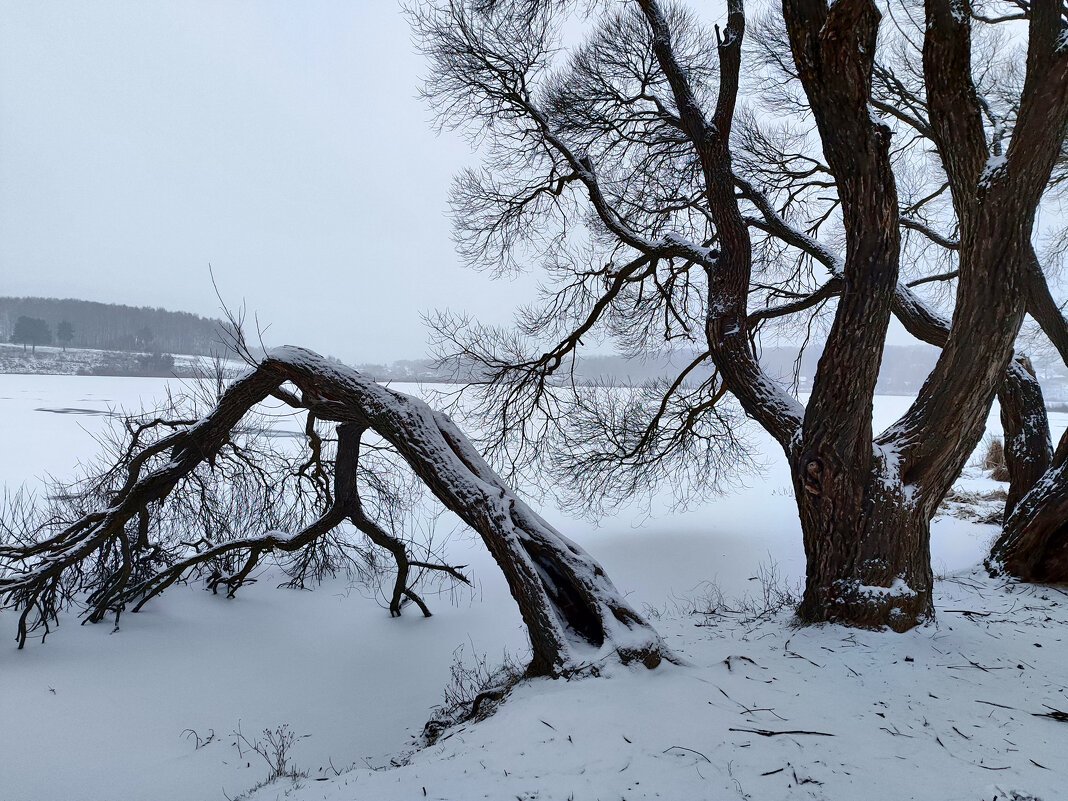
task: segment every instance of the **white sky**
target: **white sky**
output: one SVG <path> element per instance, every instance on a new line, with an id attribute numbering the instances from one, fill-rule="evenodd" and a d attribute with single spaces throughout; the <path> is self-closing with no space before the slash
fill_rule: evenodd
<path id="1" fill-rule="evenodd" d="M 419 314 L 437 307 L 470 311 L 491 322 L 506 322 L 513 307 L 531 294 L 534 279 L 501 283 L 459 267 L 444 212 L 451 175 L 477 159 L 456 135 L 432 133 L 429 110 L 416 96 L 423 63 L 412 47 L 407 23 L 391 0 L 272 2 L 261 0 L 183 0 L 177 2 L 4 0 L 0 7 L 0 295 L 60 296 L 184 310 L 215 316 L 219 310 L 207 267 L 211 264 L 223 296 L 230 305 L 245 301 L 270 328 L 267 342 L 302 344 L 355 362 L 415 358 L 424 353 L 426 333 Z"/>
<path id="2" fill-rule="evenodd" d="M 71 297 L 220 315 L 208 264 L 227 303 L 257 314 L 268 344 L 296 343 L 358 363 L 424 356 L 427 334 L 420 315 L 435 308 L 470 312 L 486 322 L 507 323 L 514 307 L 531 299 L 538 277 L 498 282 L 459 266 L 444 213 L 451 177 L 479 159 L 457 135 L 433 133 L 430 110 L 416 97 L 424 63 L 414 50 L 406 20 L 394 0 L 3 0 L 0 4 L 0 294 Z M 895 323 L 889 341 L 912 343 Z"/>

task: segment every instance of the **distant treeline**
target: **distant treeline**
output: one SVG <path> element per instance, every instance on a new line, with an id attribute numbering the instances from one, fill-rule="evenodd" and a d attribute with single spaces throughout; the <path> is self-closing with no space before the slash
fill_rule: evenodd
<path id="1" fill-rule="evenodd" d="M 696 357 L 694 352 L 680 350 L 669 354 L 654 354 L 633 358 L 610 355 L 592 355 L 579 358 L 573 373 L 580 383 L 632 385 L 653 380 L 672 380 Z M 888 345 L 885 349 L 879 379 L 878 391 L 885 394 L 911 394 L 916 392 L 934 365 L 938 355 L 938 349 L 927 345 L 905 346 Z M 357 369 L 381 381 L 446 382 L 476 380 L 479 370 L 453 366 L 439 370 L 431 360 L 407 360 L 390 364 L 360 364 Z M 799 349 L 787 347 L 769 347 L 761 350 L 761 364 L 770 375 L 792 385 L 796 377 L 798 391 L 809 391 L 821 350 L 817 345 L 806 349 L 798 363 Z M 713 366 L 709 362 L 688 374 L 690 382 L 700 382 L 712 374 Z M 562 376 L 570 373 L 569 369 L 560 371 Z"/>
<path id="2" fill-rule="evenodd" d="M 594 356 L 580 359 L 575 374 L 587 379 L 606 378 L 639 381 L 654 379 L 673 379 L 696 356 L 696 352 L 680 351 L 667 356 L 651 356 L 635 359 L 627 359 L 616 356 Z M 939 350 L 930 345 L 889 345 L 885 347 L 879 375 L 877 391 L 884 394 L 911 394 L 917 392 L 938 358 Z M 806 392 L 810 390 L 821 353 L 821 346 L 816 342 L 799 354 L 799 349 L 791 347 L 765 347 L 760 350 L 760 363 L 766 373 L 788 385 L 796 385 L 799 391 Z M 698 382 L 710 376 L 713 369 L 710 361 L 695 370 L 690 374 L 691 381 Z"/>
<path id="3" fill-rule="evenodd" d="M 651 381 L 673 381 L 697 355 L 695 351 L 681 349 L 670 353 L 654 353 L 631 358 L 615 355 L 587 355 L 578 357 L 573 373 L 579 384 L 632 386 Z M 935 365 L 940 350 L 927 344 L 887 345 L 884 349 L 877 386 L 878 394 L 914 396 Z M 356 364 L 357 369 L 381 381 L 436 383 L 461 383 L 479 380 L 480 369 L 475 365 L 452 364 L 440 369 L 431 359 L 398 361 L 390 364 Z M 781 346 L 761 348 L 760 361 L 766 373 L 802 393 L 810 392 L 821 353 L 821 344 L 815 341 L 800 354 L 798 348 Z M 1068 374 L 1056 353 L 1049 355 L 1037 350 L 1032 356 L 1046 400 L 1063 403 L 1068 400 Z M 710 360 L 688 373 L 687 381 L 691 384 L 702 382 L 712 375 L 713 367 Z M 565 381 L 573 372 L 568 362 L 558 372 L 558 380 Z M 1064 405 L 1055 411 L 1068 411 L 1068 405 Z"/>
<path id="4" fill-rule="evenodd" d="M 10 342 L 19 317 L 43 319 L 54 333 L 62 322 L 70 323 L 72 338 L 65 343 L 68 347 L 123 351 L 146 351 L 208 356 L 219 350 L 222 321 L 185 312 L 169 311 L 161 308 L 135 307 L 71 299 L 0 297 L 0 341 Z"/>

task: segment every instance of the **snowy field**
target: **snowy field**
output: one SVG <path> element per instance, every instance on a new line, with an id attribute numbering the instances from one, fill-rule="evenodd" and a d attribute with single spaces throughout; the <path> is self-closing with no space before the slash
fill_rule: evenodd
<path id="1" fill-rule="evenodd" d="M 412 742 L 440 698 L 455 658 L 500 661 L 504 652 L 521 653 L 526 639 L 502 578 L 478 542 L 456 537 L 448 544 L 449 561 L 469 565 L 477 588 L 429 600 L 435 616 L 391 619 L 372 589 L 337 579 L 312 592 L 277 589 L 269 572 L 229 601 L 194 587 L 174 588 L 121 625 L 80 626 L 70 617 L 47 640 L 16 651 L 14 615 L 0 613 L 0 693 L 0 801 L 223 799 L 243 794 L 267 776 L 265 760 L 233 745 L 238 730 L 252 743 L 283 723 L 299 736 L 292 761 L 308 778 L 274 783 L 253 794 L 257 799 L 642 799 L 938 799 L 942 801 L 1064 797 L 1068 724 L 1033 714 L 1068 709 L 1063 681 L 1068 649 L 1063 640 L 1068 598 L 1057 589 L 1006 586 L 974 571 L 996 529 L 947 517 L 936 521 L 932 536 L 935 571 L 940 574 L 938 623 L 904 635 L 856 632 L 831 626 L 801 630 L 790 627 L 788 612 L 758 622 L 724 612 L 716 591 L 728 599 L 761 592 L 756 576 L 774 562 L 783 581 L 796 584 L 804 570 L 800 533 L 783 458 L 769 440 L 762 440 L 767 468 L 747 488 L 687 513 L 620 509 L 597 527 L 536 503 L 551 522 L 592 552 L 637 607 L 652 610 L 658 628 L 686 664 L 651 671 L 621 669 L 610 679 L 534 683 L 517 689 L 496 715 L 411 756 Z M 63 476 L 97 449 L 92 436 L 111 409 L 149 403 L 165 390 L 165 380 L 0 374 L 0 480 L 12 488 L 47 473 Z M 885 425 L 907 408 L 906 398 L 877 397 L 877 420 Z M 993 482 L 971 477 L 969 488 L 990 489 Z M 1052 415 L 1056 436 L 1068 416 Z"/>
<path id="2" fill-rule="evenodd" d="M 66 350 L 59 347 L 41 346 L 31 350 L 19 345 L 0 343 L 0 374 L 75 375 L 96 375 L 109 376 L 137 374 L 139 358 L 150 354 L 126 351 L 112 351 L 83 348 L 72 348 Z M 174 354 L 172 371 L 158 374 L 192 375 L 205 370 L 210 365 L 210 360 L 200 356 Z M 229 362 L 231 366 L 238 367 L 237 363 Z"/>

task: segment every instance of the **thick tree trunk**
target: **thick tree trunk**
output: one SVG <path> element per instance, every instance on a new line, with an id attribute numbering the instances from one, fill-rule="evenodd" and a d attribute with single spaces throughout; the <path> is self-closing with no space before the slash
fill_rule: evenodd
<path id="1" fill-rule="evenodd" d="M 1052 451 L 1048 421 L 1042 392 L 1029 359 L 1019 353 L 1010 360 L 997 391 L 1005 440 L 1009 487 L 1004 517 L 1008 517 L 1015 506 L 1049 467 Z M 909 333 L 921 340 L 940 348 L 944 348 L 949 338 L 950 322 L 936 312 L 907 287 L 899 285 L 895 294 L 894 313 Z"/>
<path id="2" fill-rule="evenodd" d="M 1030 362 L 1025 356 L 1017 356 L 1010 364 L 998 393 L 1007 469 L 1009 474 L 1009 488 L 1005 506 L 1004 519 L 1008 519 L 1022 499 L 1035 486 L 1050 467 L 1053 454 L 1048 420 L 1041 388 L 1036 379 Z"/>
<path id="3" fill-rule="evenodd" d="M 1010 365 L 1012 346 L 1024 314 L 1022 255 L 1029 252 L 1034 213 L 1061 143 L 1068 114 L 1065 52 L 1051 32 L 1061 28 L 1059 3 L 1035 3 L 1024 88 L 1017 125 L 1003 163 L 990 162 L 982 113 L 972 80 L 970 14 L 946 0 L 928 0 L 923 59 L 931 127 L 945 167 L 961 231 L 958 299 L 950 325 L 937 325 L 943 353 L 906 416 L 876 438 L 871 427 L 874 389 L 891 311 L 919 311 L 898 285 L 899 203 L 891 155 L 891 129 L 871 116 L 871 85 L 881 12 L 873 0 L 783 0 L 783 13 L 798 78 L 804 89 L 841 205 L 847 253 L 835 275 L 841 296 L 804 415 L 777 391 L 744 345 L 749 336 L 745 303 L 751 283 L 752 254 L 734 194 L 725 190 L 732 177 L 729 138 L 739 70 L 735 55 L 745 28 L 740 1 L 730 4 L 728 35 L 722 37 L 720 91 L 714 120 L 705 119 L 670 48 L 670 33 L 655 1 L 640 3 L 654 33 L 654 51 L 674 93 L 682 129 L 692 141 L 706 180 L 705 193 L 721 247 L 715 266 L 709 268 L 707 339 L 720 376 L 748 413 L 776 438 L 790 457 L 809 566 L 801 619 L 906 629 L 930 615 L 929 520 L 977 444 L 996 391 L 1004 390 L 1015 504 L 1035 479 L 1050 450 L 1041 421 L 1031 413 L 1042 403 L 1034 381 Z"/>
<path id="4" fill-rule="evenodd" d="M 1044 460 L 1038 448 L 1041 430 L 1049 437 L 1048 420 L 1039 390 L 1038 401 L 1032 400 L 1033 413 L 1018 414 L 1014 408 L 1009 411 L 1011 419 L 1006 418 L 1006 404 L 1002 399 L 1002 418 L 1005 431 L 1006 457 L 1012 478 L 1002 533 L 993 546 L 986 564 L 992 573 L 1005 572 L 1023 581 L 1068 582 L 1068 473 L 1065 468 L 1068 461 L 1068 431 L 1063 435 L 1054 454 L 1046 450 Z M 1028 261 L 1028 311 L 1041 326 L 1064 360 L 1068 363 L 1068 325 L 1051 294 L 1033 250 Z M 1017 484 L 1025 490 L 1021 493 L 1017 491 Z"/>
<path id="5" fill-rule="evenodd" d="M 909 489 L 896 476 L 896 468 L 881 454 L 867 477 L 829 467 L 821 460 L 808 455 L 806 462 L 794 464 L 795 484 L 807 562 L 806 585 L 797 616 L 805 623 L 832 622 L 871 628 L 886 626 L 901 632 L 927 619 L 933 612 L 931 593 L 933 581 L 929 552 L 929 516 L 914 504 Z"/>
<path id="6" fill-rule="evenodd" d="M 990 556 L 986 563 L 992 573 L 1004 572 L 1023 581 L 1036 582 L 1068 582 L 1068 430 L 1059 442 L 1050 467 L 1005 519 L 1002 533 L 992 547 Z"/>
<path id="7" fill-rule="evenodd" d="M 611 658 L 626 663 L 637 661 L 654 668 L 668 652 L 651 626 L 625 602 L 601 567 L 578 546 L 558 533 L 509 489 L 446 415 L 432 410 L 421 401 L 380 386 L 353 371 L 334 366 L 314 354 L 295 348 L 273 350 L 260 369 L 276 370 L 301 389 L 318 418 L 366 425 L 392 444 L 434 495 L 480 535 L 504 574 L 528 630 L 534 655 L 528 673 L 554 675 L 599 659 Z"/>
<path id="8" fill-rule="evenodd" d="M 951 484 L 954 476 L 942 477 L 940 485 L 922 493 L 916 486 L 905 487 L 896 458 L 887 463 L 886 455 L 895 453 L 889 445 L 876 446 L 869 478 L 840 468 L 835 472 L 833 455 L 822 451 L 791 459 L 808 563 L 806 591 L 798 616 L 809 623 L 829 620 L 865 626 L 887 625 L 899 631 L 924 620 L 932 612 L 929 543 L 930 521 L 934 507 Z M 998 389 L 1010 480 L 1005 516 L 1007 520 L 1023 497 L 1039 482 L 1053 458 L 1048 425 L 1041 389 L 1025 356 L 1017 356 L 1007 365 Z M 894 312 L 912 334 L 937 346 L 945 346 L 949 325 L 904 287 L 898 287 Z"/>
<path id="9" fill-rule="evenodd" d="M 988 566 L 997 571 L 1003 571 L 1023 581 L 1050 583 L 1068 582 L 1068 466 L 1063 464 L 1050 470 L 1021 502 L 1005 522 L 1002 534 L 992 549 Z"/>

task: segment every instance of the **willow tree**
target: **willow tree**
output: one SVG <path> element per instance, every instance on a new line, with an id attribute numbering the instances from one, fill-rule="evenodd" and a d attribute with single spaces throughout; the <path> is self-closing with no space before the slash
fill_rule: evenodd
<path id="1" fill-rule="evenodd" d="M 461 252 L 471 263 L 501 271 L 540 262 L 550 278 L 541 302 L 523 311 L 516 331 L 499 331 L 445 315 L 437 321 L 443 349 L 481 370 L 482 410 L 499 425 L 498 445 L 529 442 L 531 424 L 556 435 L 570 469 L 581 478 L 645 470 L 719 445 L 709 430 L 730 430 L 728 397 L 780 444 L 790 465 L 808 563 L 800 619 L 907 629 L 932 613 L 929 548 L 930 519 L 982 435 L 987 414 L 1000 388 L 1008 409 L 1036 409 L 1035 381 L 1012 351 L 1029 302 L 1034 218 L 1061 149 L 1068 116 L 1068 51 L 1064 5 L 1054 0 L 1024 4 L 1012 15 L 1026 21 L 1026 49 L 1019 81 L 1002 86 L 1014 109 L 1009 126 L 990 120 L 976 87 L 983 73 L 972 65 L 974 12 L 966 0 L 926 0 L 919 29 L 918 100 L 951 203 L 956 242 L 952 315 L 942 319 L 902 279 L 903 230 L 931 229 L 906 213 L 899 186 L 910 176 L 877 88 L 884 11 L 871 0 L 784 0 L 782 17 L 786 62 L 816 150 L 770 170 L 742 170 L 756 150 L 749 121 L 737 112 L 742 76 L 760 70 L 760 59 L 744 47 L 746 23 L 742 0 L 728 0 L 725 26 L 711 34 L 681 7 L 642 0 L 605 11 L 585 42 L 563 53 L 559 32 L 568 3 L 451 1 L 412 12 L 419 39 L 433 66 L 425 90 L 444 124 L 464 128 L 481 144 L 487 163 L 458 177 L 453 200 Z M 577 392 L 564 404 L 558 389 L 584 340 L 601 334 L 637 351 L 683 342 L 699 347 L 693 362 L 624 415 Z M 834 301 L 825 343 L 805 407 L 761 365 L 755 336 L 760 322 Z M 890 319 L 895 314 L 917 335 L 942 347 L 940 358 L 907 412 L 883 433 L 872 430 L 873 396 Z M 1021 426 L 1019 495 L 1036 482 L 1049 460 L 1048 429 Z M 822 267 L 825 283 L 810 291 L 789 291 L 768 265 L 788 251 Z M 797 179 L 832 200 L 816 225 L 791 211 Z M 776 81 L 752 86 L 753 101 L 785 91 Z M 713 371 L 695 390 L 689 379 L 706 365 Z M 751 308 L 760 295 L 789 300 Z M 836 235 L 817 237 L 821 220 Z"/>
<path id="2" fill-rule="evenodd" d="M 459 567 L 417 558 L 388 518 L 402 502 L 389 477 L 404 465 L 421 485 L 479 535 L 503 573 L 528 632 L 532 651 L 528 675 L 561 675 L 615 661 L 656 667 L 669 652 L 648 622 L 627 603 L 595 559 L 548 524 L 499 478 L 450 419 L 420 400 L 375 383 L 373 379 L 301 348 L 276 348 L 235 380 L 221 383 L 204 414 L 172 414 L 127 422 L 127 431 L 110 464 L 44 516 L 8 515 L 0 523 L 0 606 L 19 611 L 18 638 L 20 649 L 34 630 L 47 631 L 67 604 L 84 604 L 84 620 L 92 622 L 134 611 L 181 580 L 198 577 L 230 596 L 255 576 L 254 569 L 270 556 L 294 555 L 291 574 L 299 584 L 319 577 L 354 547 L 350 535 L 336 536 L 348 524 L 391 555 L 397 565 L 389 612 L 397 616 L 409 598 L 429 614 L 414 585 L 420 571 L 439 571 L 465 581 Z M 272 397 L 305 417 L 304 448 L 293 454 L 271 456 L 247 444 L 259 405 Z M 328 459 L 326 441 L 335 451 Z"/>
<path id="3" fill-rule="evenodd" d="M 947 138 L 938 135 L 928 108 L 923 57 L 928 23 L 918 6 L 891 4 L 892 30 L 883 36 L 873 71 L 872 106 L 893 132 L 892 162 L 906 178 L 899 192 L 902 261 L 901 280 L 895 294 L 893 313 L 915 338 L 938 347 L 945 345 L 951 328 L 946 289 L 959 278 L 960 207 L 967 213 L 969 194 L 958 177 L 927 156 L 945 146 Z M 835 199 L 817 198 L 830 171 L 816 150 L 805 148 L 803 130 L 781 119 L 804 120 L 808 110 L 803 98 L 786 89 L 770 102 L 779 115 L 770 132 L 748 120 L 743 132 L 743 167 L 735 182 L 743 198 L 753 204 L 758 213 L 747 219 L 758 238 L 758 249 L 791 248 L 825 269 L 832 277 L 816 290 L 800 294 L 783 285 L 769 286 L 757 318 L 761 323 L 817 308 L 842 291 L 833 249 L 812 235 L 821 228 Z M 1053 451 L 1046 408 L 1029 359 L 1019 352 L 1010 362 L 998 388 L 1009 478 L 1004 510 L 1004 530 L 986 563 L 994 571 L 1005 571 L 1023 580 L 1068 580 L 1066 515 L 1068 432 Z M 1000 14 L 971 13 L 978 29 L 970 42 L 975 75 L 974 102 L 982 112 L 991 158 L 1000 159 L 1018 117 L 1026 49 L 1009 31 L 1027 15 L 1016 5 Z M 1024 290 L 1032 331 L 1024 338 L 1033 345 L 1038 332 L 1068 366 L 1068 324 L 1050 289 L 1045 273 L 1063 258 L 1068 228 L 1040 234 L 1047 244 L 1042 254 L 1033 245 L 1025 255 Z M 758 24 L 754 53 L 779 86 L 796 87 L 800 82 L 781 20 L 771 14 Z M 1068 172 L 1068 141 L 1064 139 L 1048 183 L 1046 202 L 1062 201 Z M 776 209 L 801 207 L 814 222 L 807 238 L 786 224 Z M 757 186 L 773 187 L 766 195 Z M 941 287 L 923 297 L 929 287 Z"/>

